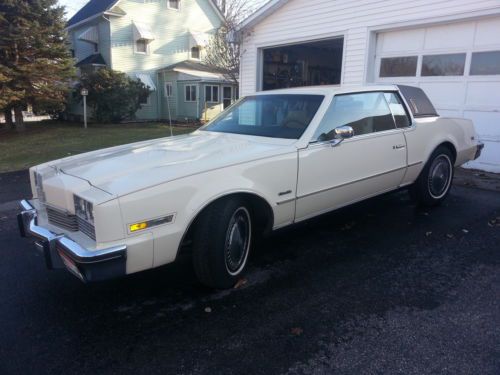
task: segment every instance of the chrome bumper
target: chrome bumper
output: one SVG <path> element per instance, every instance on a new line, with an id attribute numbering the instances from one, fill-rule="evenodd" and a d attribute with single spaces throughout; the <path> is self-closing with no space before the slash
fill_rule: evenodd
<path id="1" fill-rule="evenodd" d="M 37 212 L 30 202 L 26 200 L 22 200 L 20 204 L 22 212 L 18 214 L 18 220 L 19 230 L 22 237 L 35 237 L 35 246 L 43 255 L 48 269 L 65 268 L 84 282 L 99 281 L 119 277 L 126 274 L 126 269 L 127 247 L 124 245 L 93 251 L 91 251 L 81 246 L 63 234 L 57 234 L 47 229 L 37 225 Z"/>
<path id="2" fill-rule="evenodd" d="M 475 160 L 479 158 L 483 149 L 484 149 L 484 143 L 480 142 L 478 142 L 476 149 L 476 151 L 474 159 Z"/>

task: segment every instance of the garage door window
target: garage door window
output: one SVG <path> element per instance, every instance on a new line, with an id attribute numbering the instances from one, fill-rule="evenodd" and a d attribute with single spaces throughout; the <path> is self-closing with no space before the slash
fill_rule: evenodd
<path id="1" fill-rule="evenodd" d="M 418 56 L 408 56 L 404 57 L 397 57 L 381 58 L 380 77 L 411 77 L 416 76 L 417 68 Z"/>
<path id="2" fill-rule="evenodd" d="M 466 54 L 464 53 L 460 53 L 456 54 L 428 55 L 423 56 L 421 76 L 462 76 L 464 73 Z"/>
<path id="3" fill-rule="evenodd" d="M 472 53 L 472 58 L 471 62 L 470 75 L 500 75 L 500 51 L 491 51 L 489 52 L 478 52 Z"/>

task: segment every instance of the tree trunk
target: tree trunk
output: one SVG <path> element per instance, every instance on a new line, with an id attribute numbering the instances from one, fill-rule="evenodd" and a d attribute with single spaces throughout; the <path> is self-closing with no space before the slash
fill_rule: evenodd
<path id="1" fill-rule="evenodd" d="M 15 120 L 15 125 L 16 131 L 21 132 L 25 130 L 24 117 L 23 119 L 22 107 L 18 106 L 14 108 Z"/>
<path id="2" fill-rule="evenodd" d="M 9 108 L 4 111 L 4 114 L 6 126 L 10 129 L 15 129 L 12 116 L 12 110 L 13 109 Z"/>

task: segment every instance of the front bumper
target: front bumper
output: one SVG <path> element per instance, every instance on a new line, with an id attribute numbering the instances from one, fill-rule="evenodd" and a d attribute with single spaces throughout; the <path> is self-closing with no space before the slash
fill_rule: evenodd
<path id="1" fill-rule="evenodd" d="M 37 225 L 37 213 L 32 204 L 25 200 L 19 202 L 22 210 L 18 215 L 18 222 L 20 233 L 22 237 L 35 237 L 35 246 L 43 255 L 48 269 L 65 268 L 81 280 L 85 282 L 99 281 L 124 276 L 126 271 L 127 248 L 125 245 L 92 251 L 81 246 L 63 234 L 57 234 L 47 229 Z"/>

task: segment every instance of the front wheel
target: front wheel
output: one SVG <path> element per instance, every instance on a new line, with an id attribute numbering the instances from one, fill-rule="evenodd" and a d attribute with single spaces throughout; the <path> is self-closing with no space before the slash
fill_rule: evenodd
<path id="1" fill-rule="evenodd" d="M 245 201 L 236 197 L 232 197 L 215 202 L 209 206 L 201 215 L 196 224 L 193 241 L 193 261 L 195 272 L 200 282 L 210 287 L 222 289 L 231 288 L 238 280 L 244 272 L 246 266 L 252 240 L 252 222 L 251 209 Z"/>
<path id="2" fill-rule="evenodd" d="M 414 185 L 410 188 L 410 192 L 413 198 L 421 205 L 431 207 L 439 204 L 446 199 L 451 187 L 454 172 L 453 165 L 453 154 L 447 147 L 441 146 L 434 151 Z"/>

